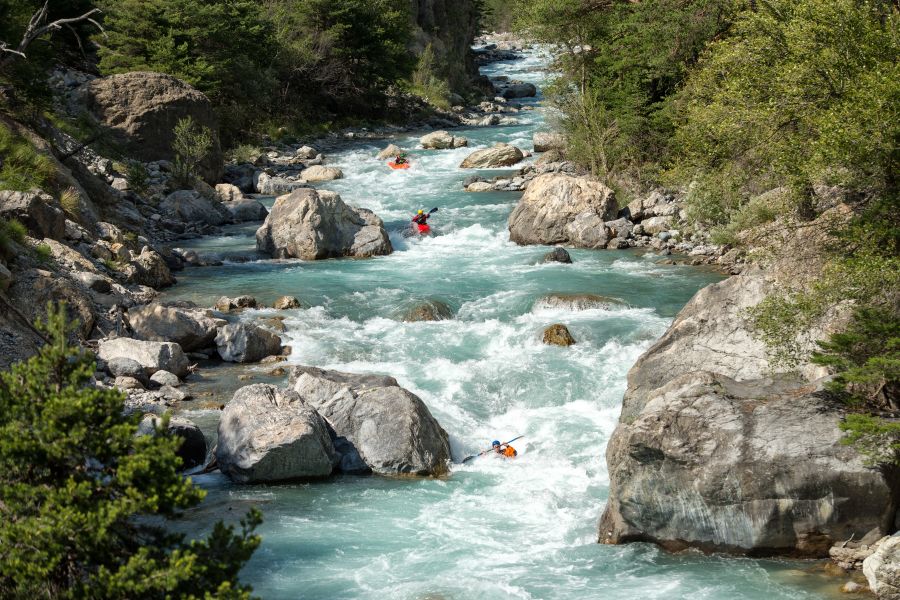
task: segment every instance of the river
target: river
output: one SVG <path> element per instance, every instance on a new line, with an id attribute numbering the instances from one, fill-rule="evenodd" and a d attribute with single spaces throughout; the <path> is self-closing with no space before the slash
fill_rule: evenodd
<path id="1" fill-rule="evenodd" d="M 469 152 L 502 140 L 530 150 L 532 133 L 544 124 L 540 98 L 525 101 L 538 109 L 516 115 L 519 125 L 453 131 L 470 139 L 470 148 L 440 151 L 411 150 L 412 169 L 392 172 L 374 154 L 388 142 L 351 144 L 329 156 L 329 163 L 342 167 L 346 178 L 321 186 L 339 192 L 348 203 L 372 209 L 384 219 L 396 251 L 390 256 L 365 260 L 287 261 L 258 260 L 183 271 L 167 299 L 190 299 L 207 306 L 220 295 L 250 294 L 269 304 L 280 295 L 297 295 L 308 308 L 286 311 L 284 340 L 294 348 L 289 362 L 347 371 L 389 374 L 422 398 L 449 434 L 455 459 L 518 435 L 515 461 L 489 457 L 454 466 L 449 478 L 420 480 L 342 476 L 326 482 L 236 487 L 218 473 L 194 478 L 209 494 L 201 508 L 190 513 L 184 528 L 195 533 L 204 530 L 212 518 L 232 518 L 253 504 L 264 512 L 263 543 L 241 575 L 264 599 L 564 599 L 583 598 L 800 599 L 829 597 L 839 583 L 820 575 L 813 563 L 708 557 L 697 553 L 670 555 L 647 543 L 615 547 L 596 544 L 596 527 L 609 490 L 604 450 L 618 418 L 628 368 L 665 330 L 678 311 L 697 290 L 721 277 L 705 269 L 657 264 L 658 256 L 630 251 L 571 251 L 574 264 L 539 264 L 546 247 L 520 247 L 509 242 L 506 221 L 520 193 L 464 193 L 461 182 L 469 174 L 456 167 Z M 205 370 L 193 388 L 201 400 L 184 403 L 181 410 L 213 435 L 219 412 L 205 407 L 228 399 L 236 384 L 234 367 Z M 224 255 L 252 253 L 254 226 L 231 226 L 224 235 L 196 240 L 188 247 Z M 445 301 L 455 312 L 454 320 L 406 324 L 398 317 L 418 300 Z M 544 58 L 532 54 L 523 60 L 493 64 L 482 71 L 542 83 Z M 550 307 L 539 300 L 548 293 L 589 293 L 617 301 L 574 312 Z M 402 236 L 415 209 L 436 207 L 433 237 L 408 239 Z M 554 322 L 566 323 L 578 343 L 568 349 L 541 344 L 541 329 Z M 243 368 L 257 381 L 278 381 L 266 375 L 272 365 Z M 419 133 L 391 141 L 413 150 Z M 243 313 L 244 320 L 277 314 L 265 309 Z"/>

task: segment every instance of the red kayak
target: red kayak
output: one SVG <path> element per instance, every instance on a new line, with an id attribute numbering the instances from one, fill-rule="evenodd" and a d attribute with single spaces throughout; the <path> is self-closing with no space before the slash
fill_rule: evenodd
<path id="1" fill-rule="evenodd" d="M 392 161 L 387 163 L 390 168 L 393 169 L 397 170 L 402 169 L 406 169 L 410 168 L 410 163 L 407 162 L 405 163 L 398 164 Z"/>
<path id="2" fill-rule="evenodd" d="M 419 233 L 422 235 L 426 235 L 430 233 L 431 229 L 429 225 L 427 224 L 416 224 L 418 228 Z"/>

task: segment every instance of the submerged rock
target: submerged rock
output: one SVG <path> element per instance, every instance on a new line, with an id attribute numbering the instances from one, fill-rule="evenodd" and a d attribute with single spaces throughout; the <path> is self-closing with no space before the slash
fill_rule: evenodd
<path id="1" fill-rule="evenodd" d="M 574 294 L 554 293 L 543 296 L 534 303 L 532 310 L 553 309 L 563 309 L 577 311 L 595 309 L 608 309 L 614 306 L 621 306 L 625 304 L 622 300 L 615 298 L 593 294 Z"/>
<path id="2" fill-rule="evenodd" d="M 359 258 L 390 254 L 393 250 L 382 221 L 370 210 L 347 206 L 337 193 L 323 190 L 302 189 L 277 199 L 263 226 L 256 233 L 257 247 L 260 251 L 278 258 L 298 258 L 309 260 L 346 256 Z"/>
<path id="3" fill-rule="evenodd" d="M 559 324 L 554 324 L 547 327 L 543 333 L 543 343 L 550 345 L 554 345 L 566 347 L 577 343 L 565 325 Z"/>
<path id="4" fill-rule="evenodd" d="M 511 241 L 520 244 L 556 244 L 567 243 L 579 247 L 596 248 L 605 246 L 608 240 L 608 232 L 604 223 L 616 218 L 618 207 L 613 191 L 593 178 L 575 177 L 562 173 L 554 173 L 537 176 L 529 185 L 524 195 L 509 217 L 508 224 Z"/>
<path id="5" fill-rule="evenodd" d="M 442 475 L 447 472 L 450 453 L 448 436 L 421 400 L 415 395 L 399 386 L 396 380 L 390 377 L 351 374 L 308 367 L 296 367 L 291 370 L 290 378 L 294 390 L 319 411 L 332 427 L 336 436 L 335 447 L 344 448 L 342 455 L 350 463 L 357 463 L 354 453 L 375 473 L 391 475 Z"/>
<path id="6" fill-rule="evenodd" d="M 234 481 L 241 483 L 266 482 L 329 476 L 337 460 L 326 423 L 314 408 L 293 390 L 283 390 L 269 384 L 256 384 L 238 389 L 230 402 L 226 405 L 219 423 L 216 458 L 222 472 Z"/>
<path id="7" fill-rule="evenodd" d="M 541 262 L 544 263 L 555 262 L 567 264 L 571 264 L 573 262 L 569 253 L 567 250 L 561 247 L 557 247 L 543 256 Z"/>
<path id="8" fill-rule="evenodd" d="M 451 307 L 442 301 L 436 300 L 428 300 L 409 309 L 404 315 L 402 320 L 406 322 L 433 321 L 447 320 L 453 318 L 453 311 Z"/>

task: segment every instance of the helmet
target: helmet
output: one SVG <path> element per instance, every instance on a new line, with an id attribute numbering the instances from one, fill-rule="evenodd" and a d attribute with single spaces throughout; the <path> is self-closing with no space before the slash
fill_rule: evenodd
<path id="1" fill-rule="evenodd" d="M 419 209 L 421 210 L 418 210 L 418 214 L 423 214 L 423 210 Z"/>
<path id="2" fill-rule="evenodd" d="M 500 441 L 496 440 L 495 439 L 492 443 L 492 447 L 495 446 L 499 446 L 501 445 Z"/>

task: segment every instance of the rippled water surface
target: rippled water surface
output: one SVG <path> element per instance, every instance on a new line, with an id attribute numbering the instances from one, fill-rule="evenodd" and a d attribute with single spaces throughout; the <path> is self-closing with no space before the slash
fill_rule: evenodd
<path id="1" fill-rule="evenodd" d="M 532 133 L 543 125 L 542 109 L 517 115 L 519 125 L 453 131 L 470 139 L 470 148 L 429 152 L 415 150 L 417 135 L 392 140 L 411 150 L 412 169 L 394 172 L 373 157 L 387 142 L 356 145 L 328 157 L 347 177 L 327 185 L 351 204 L 371 208 L 386 221 L 396 253 L 371 260 L 257 261 L 184 271 L 168 298 L 188 298 L 207 305 L 219 295 L 251 294 L 267 303 L 284 294 L 297 296 L 309 307 L 285 312 L 286 342 L 294 346 L 290 362 L 350 371 L 390 374 L 421 397 L 449 434 L 456 460 L 484 448 L 491 440 L 525 436 L 515 444 L 520 456 L 514 461 L 486 458 L 455 466 L 447 479 L 431 480 L 343 477 L 324 483 L 238 487 L 216 474 L 196 478 L 210 494 L 185 527 L 202 530 L 212 518 L 232 517 L 254 504 L 264 511 L 263 544 L 242 574 L 265 599 L 676 598 L 707 599 L 818 599 L 839 584 L 815 574 L 810 564 L 666 554 L 644 543 L 616 548 L 596 544 L 596 525 L 609 491 L 604 449 L 617 421 L 627 370 L 660 335 L 695 291 L 719 278 L 709 271 L 655 264 L 657 257 L 633 252 L 572 251 L 574 265 L 538 264 L 547 247 L 519 247 L 509 242 L 505 220 L 520 195 L 507 193 L 465 194 L 458 165 L 470 151 L 502 140 L 530 150 Z M 252 254 L 254 226 L 233 227 L 226 236 L 198 240 L 190 247 L 223 254 Z M 455 311 L 454 320 L 404 324 L 399 318 L 410 306 L 427 299 L 444 301 Z M 615 299 L 598 307 L 575 311 L 547 307 L 540 299 L 550 293 L 590 293 Z M 206 372 L 198 388 L 224 402 L 235 385 L 233 368 Z M 542 58 L 492 65 L 487 71 L 540 83 Z M 432 219 L 435 236 L 409 239 L 402 236 L 415 209 L 440 207 Z M 578 343 L 568 349 L 541 344 L 542 328 L 557 321 L 567 325 Z M 186 412 L 214 434 L 218 412 L 194 401 Z M 270 367 L 256 367 L 256 381 L 265 381 Z M 251 320 L 276 313 L 265 310 L 244 313 Z"/>

